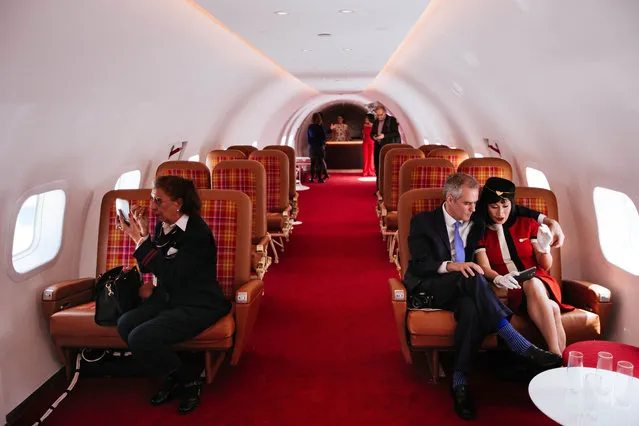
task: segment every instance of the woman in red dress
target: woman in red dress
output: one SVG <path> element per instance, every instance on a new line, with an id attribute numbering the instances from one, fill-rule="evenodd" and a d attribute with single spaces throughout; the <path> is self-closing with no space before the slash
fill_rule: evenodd
<path id="1" fill-rule="evenodd" d="M 363 141 L 362 145 L 363 163 L 363 176 L 375 176 L 373 153 L 374 153 L 374 141 L 371 137 L 371 132 L 373 124 L 374 118 L 374 114 L 367 114 L 364 122 L 363 129 Z"/>
<path id="2" fill-rule="evenodd" d="M 496 287 L 508 289 L 508 305 L 515 312 L 528 315 L 538 328 L 545 339 L 551 352 L 561 355 L 566 345 L 566 337 L 561 318 L 561 312 L 574 309 L 573 307 L 562 303 L 561 289 L 555 278 L 550 275 L 549 270 L 552 264 L 550 249 L 552 234 L 546 225 L 541 225 L 533 219 L 514 215 L 512 207 L 515 199 L 515 185 L 506 179 L 498 178 L 489 178 L 483 188 L 478 204 L 478 211 L 485 214 L 487 227 L 482 240 L 478 243 L 476 252 L 477 262 L 483 269 L 486 279 L 492 280 Z M 535 277 L 520 284 L 515 278 L 520 272 L 536 266 Z"/>

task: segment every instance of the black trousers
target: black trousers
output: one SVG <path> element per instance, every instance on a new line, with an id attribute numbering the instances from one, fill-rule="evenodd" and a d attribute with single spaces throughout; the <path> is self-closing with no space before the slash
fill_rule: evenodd
<path id="1" fill-rule="evenodd" d="M 454 334 L 454 343 L 456 354 L 454 369 L 467 373 L 471 370 L 473 361 L 486 335 L 494 332 L 498 324 L 502 319 L 511 317 L 512 313 L 499 299 L 490 287 L 483 275 L 465 278 L 459 271 L 442 275 L 436 279 L 422 284 L 417 290 L 433 296 L 433 307 L 452 311 L 457 322 Z"/>
<path id="2" fill-rule="evenodd" d="M 193 338 L 227 314 L 223 309 L 186 306 L 173 306 L 167 301 L 164 293 L 155 291 L 153 295 L 143 302 L 141 306 L 122 315 L 118 321 L 117 328 L 121 337 L 127 344 L 138 362 L 145 367 L 150 374 L 165 376 L 171 374 L 180 382 L 185 383 L 196 380 L 201 370 L 195 370 L 184 364 L 178 355 L 171 349 L 172 345 Z"/>
<path id="3" fill-rule="evenodd" d="M 311 147 L 310 151 L 311 163 L 311 179 L 314 179 L 316 177 L 319 179 L 328 176 L 325 160 L 325 147 Z"/>

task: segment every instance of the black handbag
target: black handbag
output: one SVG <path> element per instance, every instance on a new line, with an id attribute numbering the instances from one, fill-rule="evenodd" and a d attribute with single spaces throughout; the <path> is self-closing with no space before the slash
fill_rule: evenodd
<path id="1" fill-rule="evenodd" d="M 94 319 L 97 324 L 103 326 L 115 326 L 119 317 L 124 313 L 136 307 L 142 302 L 138 292 L 142 282 L 137 266 L 129 269 L 119 266 L 103 273 L 97 279 L 94 287 L 95 311 Z"/>

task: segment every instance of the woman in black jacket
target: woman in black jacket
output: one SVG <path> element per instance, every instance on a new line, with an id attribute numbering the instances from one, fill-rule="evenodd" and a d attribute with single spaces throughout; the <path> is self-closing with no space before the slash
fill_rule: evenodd
<path id="1" fill-rule="evenodd" d="M 324 183 L 325 166 L 323 167 L 326 139 L 326 134 L 324 129 L 322 126 L 322 118 L 320 113 L 314 113 L 312 116 L 312 123 L 308 126 L 307 134 L 309 149 L 309 155 L 311 158 L 311 181 L 312 183 L 316 175 L 319 183 Z"/>
<path id="2" fill-rule="evenodd" d="M 157 179 L 151 195 L 151 208 L 158 220 L 151 239 L 149 233 L 149 220 L 144 207 L 136 206 L 131 208 L 127 224 L 120 210 L 118 217 L 122 229 L 137 245 L 134 255 L 142 272 L 152 272 L 158 280 L 151 295 L 137 308 L 122 315 L 117 324 L 118 333 L 127 344 L 138 361 L 152 373 L 165 376 L 165 385 L 151 400 L 152 405 L 159 405 L 169 400 L 178 389 L 183 395 L 178 412 L 187 414 L 198 405 L 200 388 L 199 371 L 191 371 L 171 348 L 174 344 L 192 339 L 230 312 L 231 304 L 224 295 L 216 279 L 217 248 L 210 228 L 198 214 L 201 202 L 192 181 L 176 176 L 162 176 Z"/>

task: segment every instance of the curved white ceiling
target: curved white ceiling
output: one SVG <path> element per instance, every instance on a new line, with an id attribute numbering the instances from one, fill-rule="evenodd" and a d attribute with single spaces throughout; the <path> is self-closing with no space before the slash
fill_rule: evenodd
<path id="1" fill-rule="evenodd" d="M 373 80 L 399 46 L 428 4 L 430 0 L 402 0 L 401 7 L 388 1 L 374 0 L 328 0 L 315 2 L 294 0 L 233 0 L 197 0 L 198 4 L 233 31 L 302 81 L 321 91 L 338 93 L 357 92 L 364 90 Z M 317 37 L 321 33 L 333 34 L 329 37 Z M 350 10 L 354 13 L 341 13 L 340 10 Z M 288 13 L 278 16 L 278 11 Z"/>

